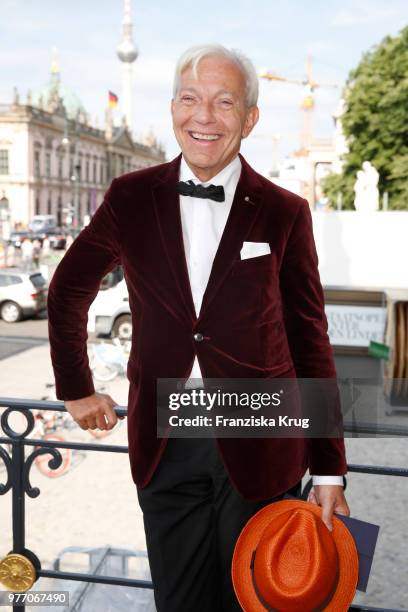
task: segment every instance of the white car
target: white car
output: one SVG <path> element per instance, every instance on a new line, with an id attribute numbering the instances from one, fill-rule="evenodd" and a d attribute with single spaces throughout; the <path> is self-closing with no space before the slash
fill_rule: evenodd
<path id="1" fill-rule="evenodd" d="M 34 232 L 46 232 L 52 230 L 56 228 L 56 218 L 52 215 L 34 215 L 32 219 L 29 224 L 30 230 Z"/>
<path id="2" fill-rule="evenodd" d="M 128 291 L 124 278 L 114 287 L 99 292 L 90 307 L 88 314 L 88 323 L 87 328 L 88 332 L 93 332 L 98 335 L 108 335 L 112 337 L 117 337 L 122 340 L 131 340 L 132 336 L 132 324 L 129 303 Z"/>
<path id="3" fill-rule="evenodd" d="M 47 291 L 47 281 L 38 270 L 27 272 L 13 268 L 4 268 L 0 270 L 0 318 L 9 323 L 14 323 L 22 319 L 36 314 L 46 309 Z"/>

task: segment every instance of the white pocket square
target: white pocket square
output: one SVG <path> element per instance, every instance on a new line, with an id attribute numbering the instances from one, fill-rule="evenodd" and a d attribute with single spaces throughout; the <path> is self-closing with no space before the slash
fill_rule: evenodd
<path id="1" fill-rule="evenodd" d="M 271 252 L 269 243 L 259 242 L 244 242 L 240 252 L 241 259 L 246 259 L 260 256 L 272 253 Z"/>

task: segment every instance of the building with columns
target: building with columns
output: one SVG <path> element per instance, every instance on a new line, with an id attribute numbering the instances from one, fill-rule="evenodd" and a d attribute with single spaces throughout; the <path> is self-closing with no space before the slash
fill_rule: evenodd
<path id="1" fill-rule="evenodd" d="M 149 144 L 134 142 L 125 123 L 118 128 L 113 125 L 111 113 L 107 110 L 104 130 L 91 125 L 88 116 L 81 107 L 73 105 L 74 98 L 59 94 L 58 82 L 53 73 L 55 89 L 46 86 L 38 98 L 36 106 L 31 95 L 22 103 L 16 90 L 12 104 L 0 104 L 0 200 L 8 202 L 9 229 L 25 228 L 34 214 L 54 214 L 58 225 L 63 225 L 73 213 L 81 226 L 86 215 L 92 215 L 112 179 L 121 174 L 165 161 L 164 151 L 154 138 L 149 137 Z"/>
<path id="2" fill-rule="evenodd" d="M 132 40 L 132 27 L 130 15 L 130 0 L 125 0 L 122 42 L 118 49 L 118 54 L 126 70 L 125 97 L 121 106 L 122 125 L 114 125 L 111 108 L 106 109 L 105 124 L 102 129 L 92 123 L 78 95 L 62 82 L 57 56 L 54 49 L 49 81 L 42 87 L 29 93 L 23 102 L 15 88 L 11 104 L 0 104 L 0 225 L 4 239 L 11 230 L 26 229 L 33 215 L 50 214 L 55 216 L 58 226 L 66 225 L 82 226 L 95 211 L 112 179 L 117 176 L 134 170 L 165 162 L 165 152 L 151 131 L 143 142 L 134 142 L 131 130 L 131 93 L 130 66 L 137 56 Z"/>

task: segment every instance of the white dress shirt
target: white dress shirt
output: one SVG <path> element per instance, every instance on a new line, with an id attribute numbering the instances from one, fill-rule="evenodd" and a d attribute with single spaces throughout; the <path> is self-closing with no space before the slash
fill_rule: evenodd
<path id="1" fill-rule="evenodd" d="M 241 171 L 241 163 L 238 155 L 222 170 L 208 182 L 201 182 L 194 174 L 182 156 L 180 168 L 180 181 L 187 181 L 191 180 L 196 184 L 207 186 L 211 184 L 224 186 L 225 202 L 218 202 L 208 199 L 180 195 L 180 209 L 184 247 L 193 299 L 197 317 L 199 314 L 203 297 L 209 278 L 214 258 L 218 248 L 232 204 Z M 343 476 L 313 476 L 313 484 L 343 484 Z M 196 356 L 190 375 L 190 379 L 201 379 L 202 375 Z"/>

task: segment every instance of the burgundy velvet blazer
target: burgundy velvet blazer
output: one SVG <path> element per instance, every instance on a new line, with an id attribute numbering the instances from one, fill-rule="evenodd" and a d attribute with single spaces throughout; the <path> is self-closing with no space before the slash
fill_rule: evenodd
<path id="1" fill-rule="evenodd" d="M 91 395 L 94 390 L 86 349 L 88 309 L 98 291 L 101 278 L 116 265 L 122 264 L 128 288 L 134 338 L 127 371 L 130 382 L 127 419 L 130 463 L 133 480 L 141 489 L 150 481 L 168 441 L 156 435 L 156 378 L 187 378 L 196 354 L 203 376 L 213 378 L 289 377 L 332 378 L 336 376 L 332 349 L 329 341 L 310 211 L 306 200 L 274 184 L 254 171 L 241 156 L 242 170 L 232 207 L 214 262 L 199 317 L 195 313 L 184 250 L 177 184 L 181 155 L 171 162 L 130 173 L 113 180 L 90 224 L 81 231 L 59 264 L 50 284 L 48 298 L 49 335 L 57 396 L 60 400 L 73 400 Z M 225 465 L 233 484 L 243 497 L 254 500 L 275 496 L 298 482 L 309 467 L 312 474 L 341 475 L 347 472 L 343 439 L 224 439 L 216 440 Z M 243 241 L 269 242 L 271 254 L 243 260 L 239 257 Z M 198 343 L 192 338 L 199 331 L 207 338 Z"/>

